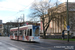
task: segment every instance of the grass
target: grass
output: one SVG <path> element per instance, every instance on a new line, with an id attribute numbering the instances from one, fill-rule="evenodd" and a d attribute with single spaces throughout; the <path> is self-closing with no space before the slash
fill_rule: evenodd
<path id="1" fill-rule="evenodd" d="M 71 41 L 75 41 L 75 39 L 69 39 Z M 54 40 L 63 40 L 61 39 L 51 39 Z M 50 39 L 52 38 L 47 38 Z M 67 39 L 63 39 L 66 40 L 67 40 Z"/>

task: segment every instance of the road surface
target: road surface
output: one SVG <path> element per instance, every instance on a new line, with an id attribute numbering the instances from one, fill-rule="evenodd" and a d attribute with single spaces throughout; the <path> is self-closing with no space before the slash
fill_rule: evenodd
<path id="1" fill-rule="evenodd" d="M 28 42 L 20 41 L 10 40 L 10 38 L 8 37 L 0 37 L 0 50 L 75 50 L 75 43 L 73 42 L 74 43 L 71 42 L 69 43 L 61 41 L 49 40 L 42 39 L 38 42 Z"/>

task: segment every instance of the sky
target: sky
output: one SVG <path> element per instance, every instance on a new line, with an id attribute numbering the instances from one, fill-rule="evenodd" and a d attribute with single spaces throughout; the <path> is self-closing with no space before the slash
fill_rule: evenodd
<path id="1" fill-rule="evenodd" d="M 24 14 L 25 16 L 25 21 L 27 21 L 29 19 L 28 14 L 31 12 L 29 7 L 31 6 L 34 1 L 35 0 L 0 0 L 0 20 L 4 21 L 2 22 L 4 23 L 12 21 L 15 21 L 17 17 L 18 18 L 23 16 L 21 15 Z M 58 0 L 59 2 L 63 2 L 61 3 L 68 1 L 66 0 Z M 69 0 L 69 2 L 75 2 L 75 0 Z M 52 0 L 52 2 L 55 2 L 57 0 Z M 43 1 L 47 1 L 49 0 L 45 0 Z"/>
<path id="2" fill-rule="evenodd" d="M 25 17 L 29 11 L 29 8 L 30 4 L 35 0 L 0 0 L 0 18 L 3 22 L 4 23 L 8 22 L 9 21 L 14 21 L 15 19 L 20 17 L 21 16 L 23 15 L 21 14 L 25 14 Z M 23 10 L 25 11 L 22 11 Z M 20 12 L 21 11 L 23 12 Z M 19 13 L 18 14 L 18 12 L 19 12 Z"/>

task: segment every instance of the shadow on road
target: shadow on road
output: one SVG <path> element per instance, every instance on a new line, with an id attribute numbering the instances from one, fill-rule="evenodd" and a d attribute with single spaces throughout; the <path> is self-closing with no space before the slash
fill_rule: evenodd
<path id="1" fill-rule="evenodd" d="M 40 43 L 40 42 L 36 42 L 36 41 L 21 41 L 21 40 L 14 40 L 14 41 L 18 41 L 18 42 L 26 42 L 26 43 Z M 12 39 L 13 40 L 13 39 Z"/>

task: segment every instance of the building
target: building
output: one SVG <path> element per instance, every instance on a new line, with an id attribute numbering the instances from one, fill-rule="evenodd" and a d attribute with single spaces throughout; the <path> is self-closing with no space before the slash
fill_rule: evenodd
<path id="1" fill-rule="evenodd" d="M 3 27 L 2 20 L 0 20 L 0 35 L 3 35 Z"/>
<path id="2" fill-rule="evenodd" d="M 11 22 L 3 23 L 3 31 L 4 35 L 8 36 L 10 33 L 10 28 L 18 27 L 18 23 L 19 25 L 19 27 L 25 25 L 41 25 L 39 23 L 35 23 L 28 21 L 24 22 L 20 22 L 20 23 L 15 22 Z"/>
<path id="3" fill-rule="evenodd" d="M 48 10 L 49 13 L 52 9 L 53 10 L 52 13 L 54 14 L 49 14 L 55 17 L 57 18 L 55 18 L 52 20 L 51 20 L 49 28 L 47 29 L 47 33 L 49 33 L 51 35 L 62 35 L 62 31 L 64 30 L 67 30 L 67 3 L 66 2 L 59 5 L 57 6 L 59 7 L 53 7 L 49 9 Z M 74 38 L 75 34 L 75 3 L 73 3 L 69 2 L 68 6 L 69 10 L 69 18 L 70 32 L 71 33 L 70 36 L 71 34 Z M 41 30 L 43 30 L 42 27 L 43 29 L 43 25 L 41 21 Z M 48 18 L 46 18 L 45 21 L 46 22 L 50 19 Z M 65 35 L 67 35 L 67 32 L 65 31 Z M 47 17 L 46 14 L 45 16 Z M 41 20 L 42 22 L 42 19 Z"/>

